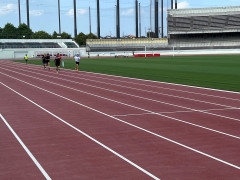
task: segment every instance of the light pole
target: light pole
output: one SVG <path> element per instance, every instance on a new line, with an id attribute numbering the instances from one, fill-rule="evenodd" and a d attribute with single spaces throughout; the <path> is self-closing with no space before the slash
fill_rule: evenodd
<path id="1" fill-rule="evenodd" d="M 164 35 L 163 32 L 164 27 L 163 22 L 163 18 L 164 14 L 163 11 L 164 9 L 163 0 L 161 0 L 161 37 L 162 39 Z"/>
<path id="2" fill-rule="evenodd" d="M 99 40 L 101 36 L 100 35 L 100 5 L 99 0 L 97 0 L 97 33 Z"/>
<path id="3" fill-rule="evenodd" d="M 18 0 L 18 4 L 19 18 L 19 26 L 21 23 L 21 13 L 20 0 Z"/>
<path id="4" fill-rule="evenodd" d="M 120 11 L 119 0 L 117 0 L 117 10 L 116 8 L 117 16 L 117 38 L 120 39 Z"/>
<path id="5" fill-rule="evenodd" d="M 60 8 L 60 0 L 58 0 L 58 10 L 59 24 L 59 34 L 61 34 L 61 21 Z"/>
<path id="6" fill-rule="evenodd" d="M 155 38 L 158 38 L 159 36 L 158 29 L 159 31 L 159 24 L 158 26 L 159 22 L 158 23 L 159 19 L 158 13 L 159 7 L 159 0 L 155 0 Z"/>
<path id="7" fill-rule="evenodd" d="M 135 3 L 135 7 L 136 11 L 135 9 L 136 13 L 135 11 L 136 17 L 136 38 L 138 38 L 138 0 L 136 0 Z"/>
<path id="8" fill-rule="evenodd" d="M 77 24 L 76 11 L 76 0 L 73 0 L 74 10 L 74 36 L 77 37 Z"/>
<path id="9" fill-rule="evenodd" d="M 26 4 L 27 14 L 27 24 L 28 28 L 30 28 L 30 24 L 29 15 L 29 0 L 26 0 Z"/>
<path id="10" fill-rule="evenodd" d="M 139 32 L 140 36 L 139 36 L 141 39 L 141 4 L 139 2 Z"/>
<path id="11" fill-rule="evenodd" d="M 89 5 L 89 32 L 91 35 L 91 9 Z"/>

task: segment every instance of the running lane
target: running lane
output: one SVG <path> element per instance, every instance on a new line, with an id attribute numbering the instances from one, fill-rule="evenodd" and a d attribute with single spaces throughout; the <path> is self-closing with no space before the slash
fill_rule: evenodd
<path id="1" fill-rule="evenodd" d="M 108 118 L 107 121 L 101 115 L 101 118 L 91 118 L 93 113 L 88 113 L 77 106 L 55 98 L 50 95 L 45 97 L 40 91 L 35 88 L 26 87 L 21 83 L 15 80 L 11 82 L 10 78 L 5 77 L 6 83 L 10 83 L 14 88 L 42 104 L 48 107 L 57 114 L 59 114 L 67 119 L 69 115 L 77 111 L 83 111 L 87 113 L 89 117 L 85 117 L 83 114 L 79 114 L 83 122 L 79 122 L 79 120 L 75 118 L 71 118 L 68 120 L 83 128 L 87 131 L 93 134 L 100 139 L 124 154 L 130 157 L 140 164 L 149 169 L 160 177 L 171 179 L 190 179 L 197 176 L 200 179 L 208 178 L 215 179 L 222 177 L 235 179 L 240 171 L 230 167 L 229 167 L 214 160 L 185 149 L 176 145 L 165 141 L 158 138 L 141 133 L 126 126 L 122 126 L 117 122 L 112 123 Z M 58 87 L 53 88 L 49 85 L 38 82 L 34 82 L 42 87 L 52 89 L 51 90 L 60 94 L 61 92 Z M 77 97 L 76 94 L 72 95 L 72 91 L 66 91 L 61 89 L 63 94 L 69 97 Z M 57 101 L 61 108 L 61 112 L 57 111 L 53 108 Z M 90 128 L 90 124 L 96 125 Z M 185 129 L 179 128 L 180 131 Z M 30 79 L 26 79 L 24 80 L 30 81 Z M 23 77 L 16 76 L 22 79 Z M 24 89 L 20 88 L 24 86 Z M 101 127 L 98 127 L 100 123 Z M 78 97 L 76 100 L 79 101 Z M 185 140 L 186 136 L 183 137 Z"/>
<path id="2" fill-rule="evenodd" d="M 74 89 L 73 90 L 78 92 L 75 98 L 80 96 L 84 91 L 86 95 L 91 94 L 88 99 L 84 102 L 91 106 L 98 104 L 100 110 L 115 116 L 126 115 L 136 115 L 158 113 L 165 116 L 169 117 L 171 119 L 175 119 L 182 120 L 188 123 L 199 125 L 231 134 L 238 136 L 240 136 L 238 129 L 240 120 L 236 119 L 239 117 L 239 109 L 232 110 L 228 108 L 228 110 L 223 107 L 219 105 L 211 105 L 211 107 L 205 107 L 206 103 L 197 103 L 202 105 L 205 110 L 202 112 L 195 109 L 189 108 L 186 107 L 186 103 L 184 103 L 180 106 L 175 105 L 167 102 L 163 103 L 162 99 L 155 95 L 146 93 L 141 93 L 132 91 L 130 92 L 128 91 L 124 92 L 120 89 L 103 88 L 95 85 L 82 83 L 82 80 L 77 81 L 72 78 L 66 78 L 64 74 L 60 76 L 53 75 L 53 73 L 44 70 L 44 74 L 34 72 L 33 74 L 29 71 L 17 70 L 23 74 L 27 74 L 28 77 L 32 77 L 37 76 L 36 78 L 40 78 L 47 82 L 57 83 L 61 85 L 66 92 L 66 87 L 70 87 Z M 112 100 L 116 102 L 121 102 L 125 104 L 132 105 L 130 106 L 124 106 L 114 105 L 116 109 L 111 108 L 112 104 L 111 102 L 105 101 L 103 106 L 99 105 L 103 102 L 99 101 L 99 97 L 106 98 Z M 191 107 L 193 104 L 190 100 L 187 105 Z M 132 108 L 133 107 L 137 107 L 143 110 L 141 110 Z M 81 98 L 82 101 L 85 98 Z M 229 116 L 230 113 L 233 116 Z M 51 83 L 48 85 L 52 85 Z"/>
<path id="3" fill-rule="evenodd" d="M 4 85 L 0 83 L 1 93 L 1 98 L 0 109 L 5 118 L 42 166 L 49 176 L 53 179 L 129 179 L 153 179 L 125 161 L 70 127 L 65 124 L 17 94 L 5 86 L 9 85 L 18 91 L 21 90 L 27 94 L 31 93 L 33 89 L 28 90 L 24 85 L 2 76 L 0 76 L 0 80 L 5 79 Z M 16 141 L 1 120 L 0 124 L 1 144 L 1 162 L 0 166 L 1 168 L 0 175 L 1 179 L 46 179 Z M 36 99 L 42 99 L 46 108 L 49 105 L 59 112 L 63 108 L 69 107 L 69 104 L 58 98 L 46 97 L 45 93 L 37 90 L 35 94 Z M 75 119 L 76 122 L 84 118 L 88 121 L 88 113 L 84 116 L 76 111 L 83 112 L 78 108 L 71 107 L 74 109 L 67 111 L 71 114 L 65 114 L 64 118 Z M 92 124 L 85 128 L 91 128 Z M 60 105 L 62 108 L 55 108 Z M 48 101 L 53 102 L 48 104 Z M 61 106 L 66 103 L 66 106 Z M 30 97 L 34 99 L 32 95 Z"/>

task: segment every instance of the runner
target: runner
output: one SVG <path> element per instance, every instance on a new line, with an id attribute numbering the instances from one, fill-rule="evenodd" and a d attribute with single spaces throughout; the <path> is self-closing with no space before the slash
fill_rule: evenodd
<path id="1" fill-rule="evenodd" d="M 25 60 L 26 65 L 28 62 L 28 58 L 27 53 L 24 58 Z"/>
<path id="2" fill-rule="evenodd" d="M 43 55 L 42 56 L 42 61 L 44 69 L 45 71 L 46 67 L 46 54 L 45 54 Z"/>
<path id="3" fill-rule="evenodd" d="M 61 55 L 60 57 L 59 53 L 57 53 L 57 56 L 56 56 L 54 61 L 56 66 L 56 73 L 59 73 L 61 60 Z"/>
<path id="4" fill-rule="evenodd" d="M 74 57 L 76 65 L 76 66 L 75 70 L 78 71 L 79 64 L 80 58 L 80 54 L 78 54 Z"/>
<path id="5" fill-rule="evenodd" d="M 46 64 L 47 67 L 48 65 L 48 70 L 50 70 L 50 56 L 48 52 L 45 58 Z"/>

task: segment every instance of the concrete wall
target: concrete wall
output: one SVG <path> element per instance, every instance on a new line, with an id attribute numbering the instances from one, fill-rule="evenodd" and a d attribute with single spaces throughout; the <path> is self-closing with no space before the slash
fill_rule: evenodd
<path id="1" fill-rule="evenodd" d="M 87 55 L 86 48 L 45 48 L 34 48 L 32 49 L 0 49 L 0 59 L 19 59 L 24 58 L 25 54 L 28 54 L 28 57 L 31 58 L 35 58 L 39 57 L 37 55 L 46 53 L 55 54 L 57 53 L 64 54 L 62 53 L 67 54 L 67 57 L 73 57 L 76 53 L 80 53 L 82 55 L 80 56 L 86 57 Z"/>
<path id="2" fill-rule="evenodd" d="M 151 54 L 155 54 L 153 53 L 159 54 L 162 56 L 182 56 L 201 55 L 225 55 L 223 54 L 229 55 L 240 54 L 240 49 L 211 49 L 193 50 L 177 50 L 171 49 L 173 50 L 169 50 L 151 51 L 135 51 L 134 53 L 137 54 L 146 54 L 144 53 Z M 125 56 L 123 55 L 129 56 L 133 56 L 133 53 L 132 51 L 126 51 L 124 52 L 99 52 L 101 53 L 94 52 L 90 53 L 90 56 L 93 57 L 113 57 L 116 55 Z"/>
<path id="3" fill-rule="evenodd" d="M 88 57 L 88 53 L 86 52 L 86 48 L 66 49 L 61 49 L 57 48 L 59 49 L 21 49 L 21 51 L 18 50 L 20 49 L 2 50 L 0 48 L 0 59 L 23 59 L 26 52 L 30 58 L 34 56 L 36 59 L 36 54 L 39 53 L 43 54 L 44 53 L 51 53 L 51 52 L 55 53 L 60 52 L 58 53 L 64 52 L 69 53 L 67 57 L 73 57 L 76 53 L 80 53 L 82 58 L 83 57 Z M 137 54 L 152 53 L 158 53 L 162 55 L 160 56 L 178 56 L 197 55 L 209 55 L 230 54 L 240 54 L 240 49 L 218 49 L 210 50 L 212 49 L 194 50 L 177 50 L 172 49 L 172 50 L 151 51 L 136 51 L 133 53 Z M 123 52 L 93 52 L 89 53 L 90 57 L 114 57 L 115 55 L 126 56 L 132 56 L 133 52 L 131 51 L 127 51 Z M 16 57 L 16 55 L 22 54 L 20 53 L 22 53 L 23 57 Z"/>

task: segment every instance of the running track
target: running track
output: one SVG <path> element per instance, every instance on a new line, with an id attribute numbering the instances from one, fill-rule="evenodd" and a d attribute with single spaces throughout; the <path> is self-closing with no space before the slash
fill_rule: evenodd
<path id="1" fill-rule="evenodd" d="M 0 180 L 53 179 L 59 180 L 90 179 L 138 180 L 143 179 L 180 180 L 240 180 L 240 93 L 223 91 L 134 79 L 84 72 L 77 72 L 69 70 L 62 70 L 57 75 L 54 69 L 50 71 L 44 70 L 40 66 L 20 64 L 2 60 L 0 64 L 0 174 Z"/>

